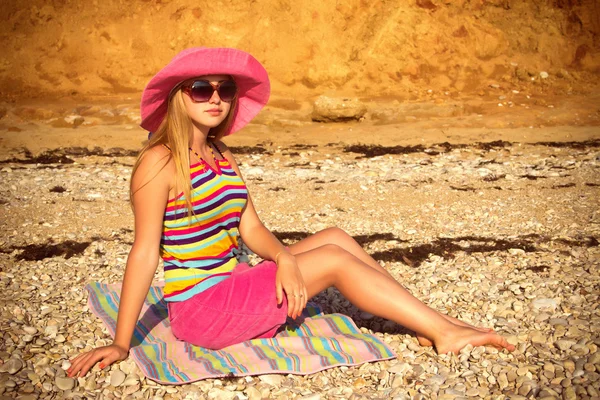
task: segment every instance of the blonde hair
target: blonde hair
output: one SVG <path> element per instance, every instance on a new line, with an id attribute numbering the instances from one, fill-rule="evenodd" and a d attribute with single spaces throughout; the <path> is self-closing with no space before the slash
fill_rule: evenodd
<path id="1" fill-rule="evenodd" d="M 172 159 L 175 166 L 175 190 L 176 196 L 182 192 L 186 203 L 181 205 L 182 208 L 186 207 L 188 211 L 188 224 L 190 224 L 193 213 L 191 201 L 191 193 L 192 189 L 190 173 L 190 154 L 189 150 L 192 145 L 193 137 L 193 128 L 192 121 L 187 112 L 183 97 L 184 95 L 180 85 L 172 91 L 168 101 L 168 107 L 166 115 L 156 132 L 152 132 L 147 142 L 139 153 L 132 171 L 133 178 L 146 152 L 157 146 L 165 146 L 171 151 L 159 171 L 162 170 Z M 237 96 L 232 101 L 228 115 L 218 126 L 211 128 L 207 138 L 209 142 L 214 142 L 224 137 L 233 120 L 237 104 Z M 153 176 L 135 191 L 130 185 L 130 202 L 133 208 L 133 195 L 151 180 Z"/>

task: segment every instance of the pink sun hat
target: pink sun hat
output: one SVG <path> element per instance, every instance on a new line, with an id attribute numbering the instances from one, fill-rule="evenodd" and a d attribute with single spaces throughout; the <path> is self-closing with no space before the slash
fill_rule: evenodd
<path id="1" fill-rule="evenodd" d="M 230 48 L 214 48 L 196 47 L 186 49 L 177 54 L 171 61 L 150 80 L 143 92 L 141 103 L 141 127 L 151 132 L 155 132 L 161 124 L 167 113 L 169 97 L 173 88 L 188 79 L 205 75 L 229 75 L 233 77 L 238 88 L 238 103 L 230 126 L 226 135 L 236 132 L 246 125 L 255 117 L 268 101 L 270 93 L 270 84 L 267 72 L 261 64 L 251 55 L 243 51 Z"/>

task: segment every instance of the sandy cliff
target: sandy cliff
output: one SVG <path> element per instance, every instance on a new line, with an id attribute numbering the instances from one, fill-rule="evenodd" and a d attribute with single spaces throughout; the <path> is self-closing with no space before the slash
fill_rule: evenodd
<path id="1" fill-rule="evenodd" d="M 144 0 L 128 1 L 32 0 L 25 3 L 19 0 L 5 0 L 0 7 L 0 44 L 4 52 L 0 65 L 0 89 L 5 99 L 36 96 L 103 95 L 127 94 L 137 96 L 151 76 L 181 49 L 191 46 L 232 46 L 249 51 L 265 64 L 272 77 L 274 93 L 303 98 L 330 92 L 347 95 L 411 97 L 411 93 L 431 89 L 474 93 L 494 82 L 519 81 L 533 86 L 541 71 L 547 71 L 557 90 L 570 91 L 588 87 L 600 74 L 600 6 L 596 0 L 475 0 L 345 1 L 275 0 L 238 1 Z"/>

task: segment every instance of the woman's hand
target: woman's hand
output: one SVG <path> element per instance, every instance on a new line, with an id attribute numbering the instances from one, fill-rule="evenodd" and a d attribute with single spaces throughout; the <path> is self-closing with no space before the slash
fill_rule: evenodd
<path id="1" fill-rule="evenodd" d="M 72 377 L 79 376 L 83 377 L 98 361 L 102 361 L 99 366 L 102 370 L 116 361 L 121 361 L 126 359 L 129 351 L 115 344 L 111 344 L 111 345 L 100 347 L 85 353 L 83 353 L 71 360 L 71 366 L 67 371 L 67 376 Z"/>
<path id="2" fill-rule="evenodd" d="M 283 291 L 285 291 L 288 303 L 288 316 L 294 319 L 301 314 L 307 303 L 307 294 L 306 287 L 294 256 L 286 252 L 282 252 L 278 258 L 278 265 L 276 277 L 276 293 L 278 304 L 281 304 L 283 300 Z"/>

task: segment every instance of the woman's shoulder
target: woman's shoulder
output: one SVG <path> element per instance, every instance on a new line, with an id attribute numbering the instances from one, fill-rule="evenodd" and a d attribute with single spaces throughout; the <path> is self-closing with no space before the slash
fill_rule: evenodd
<path id="1" fill-rule="evenodd" d="M 140 158 L 140 162 L 148 165 L 149 166 L 159 163 L 164 164 L 168 163 L 172 161 L 171 154 L 170 150 L 166 146 L 162 145 L 157 145 L 147 149 L 142 153 Z"/>
<path id="2" fill-rule="evenodd" d="M 174 163 L 169 149 L 161 144 L 147 149 L 140 155 L 139 161 L 135 172 L 142 172 L 142 176 L 152 172 L 152 175 L 157 175 L 168 176 L 175 172 L 175 168 Z"/>

